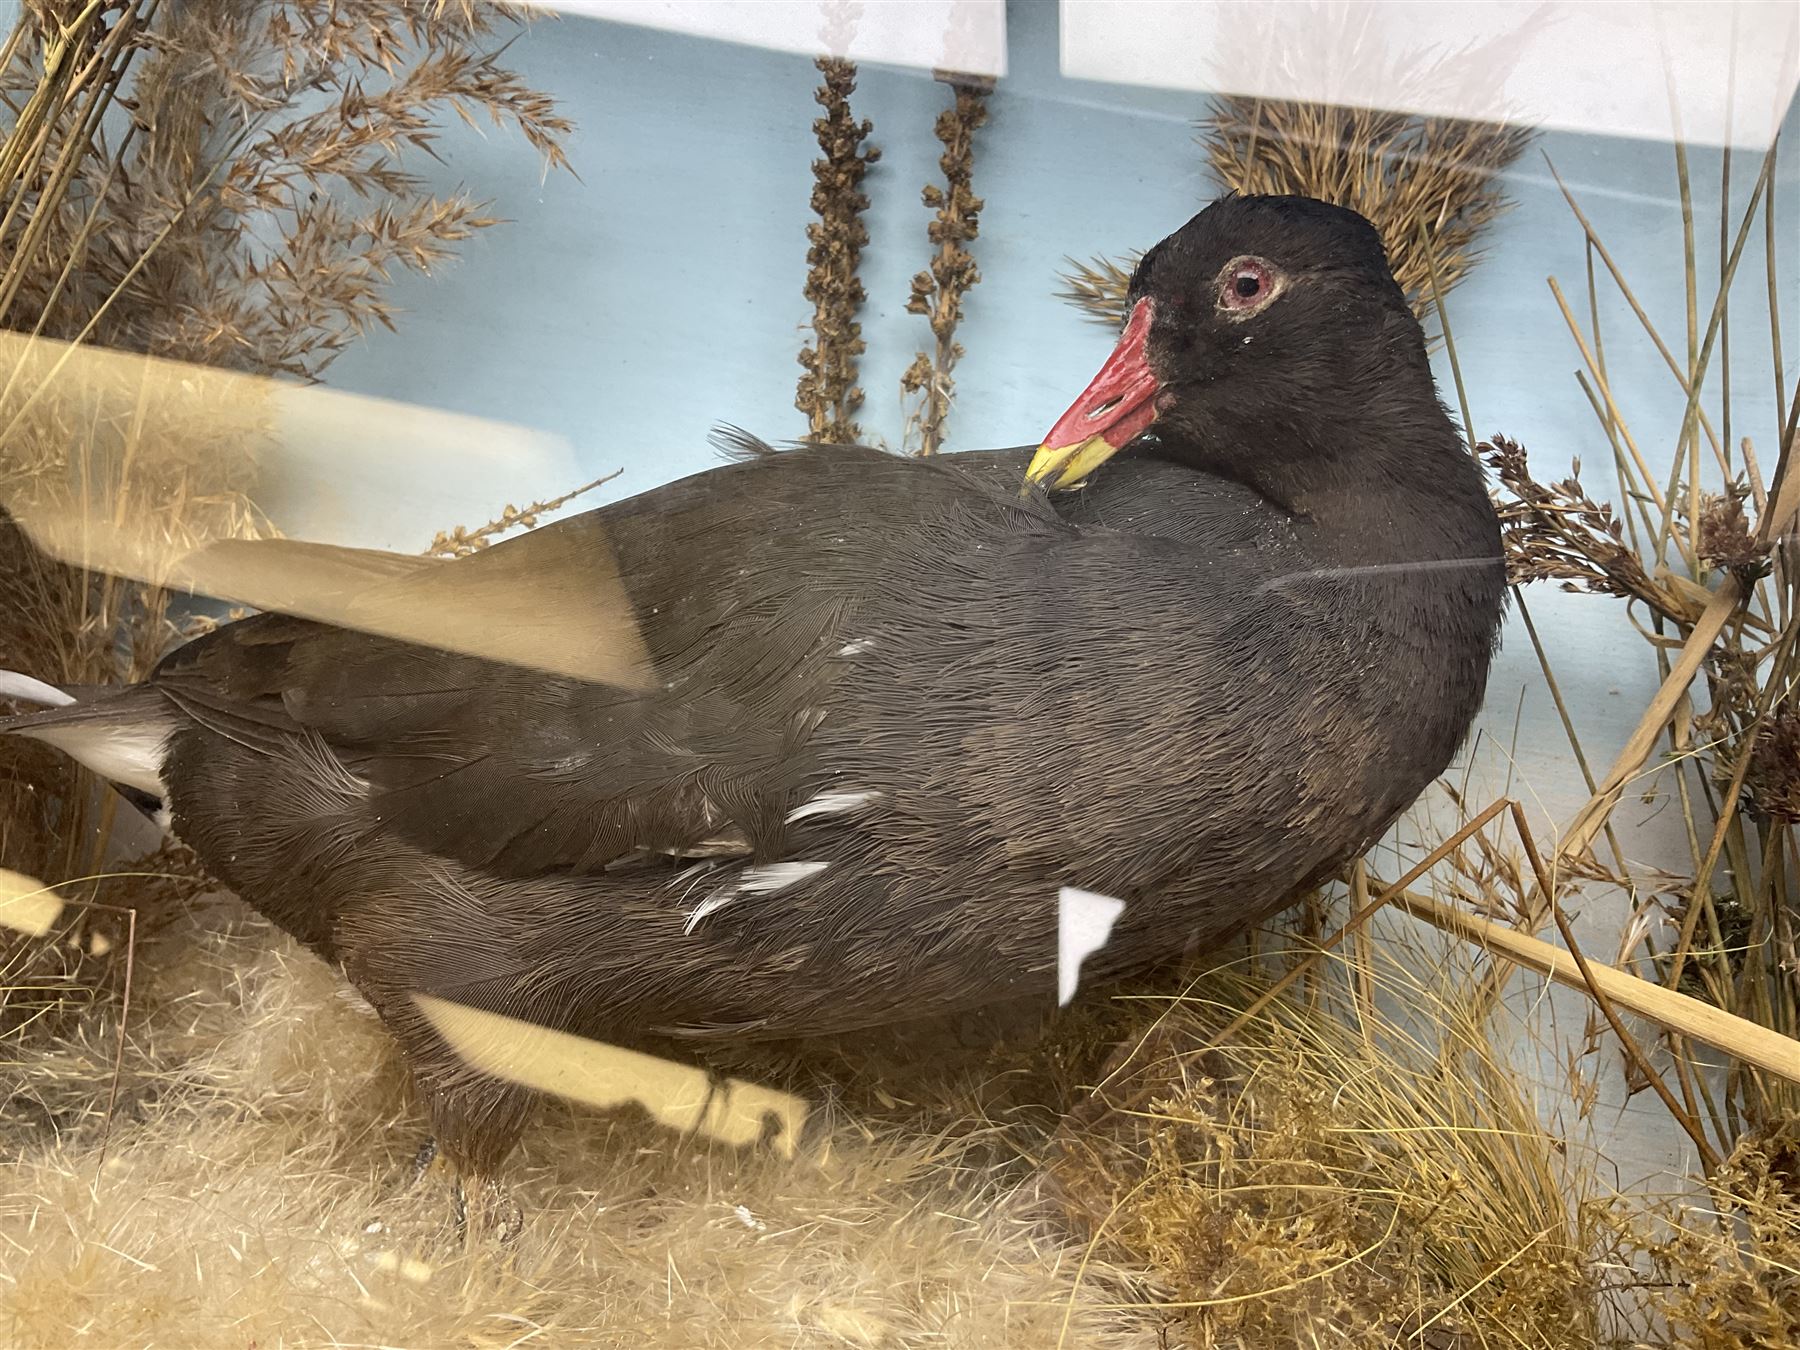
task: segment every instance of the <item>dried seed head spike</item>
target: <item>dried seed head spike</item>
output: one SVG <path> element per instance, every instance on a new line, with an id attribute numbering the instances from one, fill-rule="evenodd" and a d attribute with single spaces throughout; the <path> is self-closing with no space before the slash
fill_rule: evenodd
<path id="1" fill-rule="evenodd" d="M 926 233 L 937 250 L 927 270 L 914 275 L 906 307 L 909 312 L 926 316 L 936 343 L 931 353 L 920 351 L 901 379 L 902 392 L 918 396 L 917 406 L 908 416 L 908 441 L 916 440 L 919 455 L 934 455 L 941 447 L 954 390 L 953 369 L 964 352 L 953 336 L 962 316 L 962 297 L 981 279 L 973 257 L 964 245 L 978 236 L 978 218 L 984 202 L 972 192 L 973 134 L 987 119 L 986 99 L 994 84 L 990 79 L 939 71 L 935 76 L 954 90 L 953 104 L 938 115 L 934 131 L 945 149 L 939 161 L 946 180 L 942 187 L 929 183 L 922 191 L 922 203 L 936 211 Z"/>
<path id="2" fill-rule="evenodd" d="M 860 429 L 853 418 L 864 397 L 856 382 L 857 359 L 865 349 L 856 315 L 867 296 L 856 272 L 869 234 L 861 216 L 870 203 L 860 186 L 869 166 L 879 158 L 878 147 L 863 147 L 873 123 L 853 119 L 849 99 L 855 87 L 856 66 L 835 56 L 815 60 L 823 78 L 814 98 L 826 112 L 812 124 L 823 156 L 813 162 L 814 186 L 810 204 L 818 219 L 808 225 L 808 273 L 803 295 L 813 303 L 812 341 L 803 346 L 797 360 L 805 372 L 798 382 L 795 406 L 808 417 L 807 439 L 826 444 L 852 444 L 860 438 Z"/>

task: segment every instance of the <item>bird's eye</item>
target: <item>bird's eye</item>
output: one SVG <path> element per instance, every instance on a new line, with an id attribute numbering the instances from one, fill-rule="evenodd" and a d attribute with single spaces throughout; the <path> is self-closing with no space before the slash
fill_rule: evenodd
<path id="1" fill-rule="evenodd" d="M 1242 314 L 1259 309 L 1271 299 L 1275 290 L 1275 277 L 1270 267 L 1259 259 L 1241 258 L 1228 265 L 1222 275 L 1217 304 L 1221 309 Z"/>

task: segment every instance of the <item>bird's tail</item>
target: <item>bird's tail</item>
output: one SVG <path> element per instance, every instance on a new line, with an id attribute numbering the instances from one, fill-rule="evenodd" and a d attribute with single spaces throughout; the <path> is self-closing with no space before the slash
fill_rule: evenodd
<path id="1" fill-rule="evenodd" d="M 57 686 L 19 673 L 0 669 L 0 699 L 35 705 L 39 710 L 0 717 L 0 735 L 20 735 L 58 748 L 89 770 L 113 784 L 131 802 L 153 816 L 163 809 L 166 792 L 162 774 L 168 740 L 175 726 L 168 703 L 150 686 Z"/>

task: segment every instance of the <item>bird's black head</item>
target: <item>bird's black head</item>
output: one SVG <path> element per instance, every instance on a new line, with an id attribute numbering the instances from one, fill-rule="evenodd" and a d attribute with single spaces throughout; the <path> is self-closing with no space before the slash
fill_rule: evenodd
<path id="1" fill-rule="evenodd" d="M 1095 380 L 1051 431 L 1031 468 L 1030 479 L 1069 486 L 1135 439 L 1162 455 L 1235 476 L 1259 477 L 1282 469 L 1277 460 L 1330 455 L 1345 425 L 1377 417 L 1399 430 L 1409 421 L 1426 423 L 1434 436 L 1448 428 L 1432 384 L 1422 332 L 1392 274 L 1379 235 L 1366 219 L 1350 210 L 1307 198 L 1287 196 L 1231 196 L 1214 203 L 1142 256 L 1127 293 L 1128 320 L 1117 347 Z"/>

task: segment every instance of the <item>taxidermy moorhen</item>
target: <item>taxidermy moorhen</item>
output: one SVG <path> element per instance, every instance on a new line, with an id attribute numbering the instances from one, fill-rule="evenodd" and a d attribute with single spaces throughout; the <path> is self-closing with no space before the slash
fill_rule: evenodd
<path id="1" fill-rule="evenodd" d="M 1499 529 L 1477 465 L 1438 402 L 1422 333 L 1365 219 L 1302 197 L 1230 197 L 1214 203 L 1141 259 L 1117 349 L 1039 449 L 917 459 L 862 448 L 741 446 L 736 461 L 440 566 L 456 579 L 582 558 L 585 537 L 616 559 L 651 666 L 630 690 L 267 612 L 228 625 L 173 652 L 146 682 L 0 722 L 166 803 L 175 833 L 250 904 L 346 973 L 402 1044 L 444 1150 L 463 1171 L 492 1172 L 516 1142 L 532 1094 L 462 1065 L 414 1007 L 414 991 L 614 1043 L 657 1049 L 716 1038 L 791 1038 L 868 1029 L 1007 1000 L 1056 998 L 1058 889 L 1072 886 L 1125 901 L 1111 934 L 1082 970 L 1088 984 L 1227 939 L 1370 846 L 1451 760 L 1480 704 L 1504 602 Z M 62 697 L 14 676 L 6 691 Z"/>

